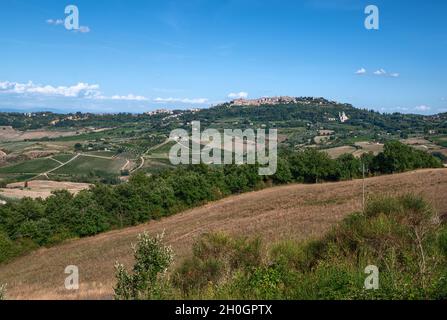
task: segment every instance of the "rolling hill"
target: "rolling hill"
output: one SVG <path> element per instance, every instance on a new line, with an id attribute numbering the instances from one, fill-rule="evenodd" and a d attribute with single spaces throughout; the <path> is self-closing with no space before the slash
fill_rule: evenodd
<path id="1" fill-rule="evenodd" d="M 296 184 L 272 188 L 231 197 L 157 221 L 138 226 L 106 233 L 94 237 L 70 241 L 56 247 L 39 250 L 4 265 L 0 265 L 0 283 L 8 283 L 8 299 L 108 299 L 113 297 L 114 273 L 114 265 L 117 260 L 128 265 L 132 262 L 131 244 L 139 233 L 147 231 L 153 234 L 165 231 L 167 241 L 172 245 L 176 255 L 175 259 L 177 263 L 190 254 L 191 246 L 195 239 L 201 234 L 212 231 L 223 231 L 230 234 L 253 236 L 260 236 L 270 243 L 285 239 L 296 239 L 301 240 L 319 237 L 348 214 L 361 209 L 362 199 L 362 180 L 310 185 Z M 447 212 L 447 199 L 444 194 L 447 189 L 447 169 L 428 169 L 400 174 L 370 178 L 366 180 L 368 196 L 372 197 L 381 194 L 394 194 L 411 193 L 422 194 L 441 213 Z M 64 289 L 64 268 L 69 265 L 79 266 L 81 289 L 72 293 Z"/>

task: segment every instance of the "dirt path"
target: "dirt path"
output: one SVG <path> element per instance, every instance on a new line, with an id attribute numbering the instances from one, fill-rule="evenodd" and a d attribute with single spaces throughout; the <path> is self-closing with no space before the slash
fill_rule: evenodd
<path id="1" fill-rule="evenodd" d="M 150 151 L 157 149 L 167 144 L 172 140 L 168 138 L 169 139 L 167 139 L 163 142 L 155 146 L 151 147 L 146 150 L 146 152 L 144 152 L 143 156 L 147 155 Z"/>
<path id="2" fill-rule="evenodd" d="M 130 164 L 130 160 L 126 159 L 126 162 L 120 170 L 123 171 L 124 171 L 129 164 Z"/>
<path id="3" fill-rule="evenodd" d="M 55 168 L 41 174 L 42 175 L 47 175 L 61 168 L 77 159 L 81 154 L 76 154 L 75 156 L 66 162 L 61 164 L 61 165 Z"/>
<path id="4" fill-rule="evenodd" d="M 87 157 L 98 158 L 103 159 L 112 160 L 115 158 L 113 157 L 109 157 L 96 155 L 88 154 L 80 154 L 80 156 Z"/>
<path id="5" fill-rule="evenodd" d="M 42 176 L 48 177 L 48 173 L 49 174 L 61 168 L 70 163 L 78 158 L 81 154 L 76 154 L 75 156 L 66 162 L 65 163 L 61 163 L 60 165 L 48 171 L 41 173 L 30 179 L 28 180 L 34 180 Z M 53 160 L 55 160 L 54 158 Z"/>
<path id="6" fill-rule="evenodd" d="M 49 157 L 47 158 L 56 162 L 61 165 L 64 164 L 64 163 L 58 160 L 53 158 L 54 157 Z"/>
<path id="7" fill-rule="evenodd" d="M 177 264 L 190 254 L 193 241 L 203 233 L 221 231 L 231 234 L 262 237 L 267 244 L 284 239 L 306 239 L 319 237 L 347 215 L 362 208 L 362 180 L 344 182 L 313 185 L 293 184 L 234 196 L 157 221 L 138 226 L 106 233 L 94 237 L 71 241 L 53 248 L 39 250 L 5 265 L 0 265 L 0 282 L 8 283 L 8 298 L 31 299 L 96 299 L 111 298 L 113 293 L 114 277 L 114 265 L 117 260 L 130 266 L 132 262 L 132 251 L 130 245 L 135 242 L 138 234 L 145 231 L 155 234 L 165 231 L 168 243 L 172 245 L 176 255 L 175 260 Z M 432 169 L 366 179 L 366 189 L 369 195 L 414 193 L 423 195 L 440 212 L 447 212 L 447 169 Z M 69 265 L 78 265 L 80 272 L 81 289 L 75 293 L 64 290 L 64 268 Z"/>
<path id="8" fill-rule="evenodd" d="M 142 157 L 140 159 L 141 161 L 140 165 L 136 168 L 131 171 L 131 173 L 132 173 L 139 170 L 140 169 L 144 166 L 145 162 L 145 161 L 144 157 Z"/>

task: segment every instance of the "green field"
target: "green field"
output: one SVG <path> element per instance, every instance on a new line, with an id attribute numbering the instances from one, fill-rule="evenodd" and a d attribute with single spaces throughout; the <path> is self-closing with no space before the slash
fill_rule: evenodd
<path id="1" fill-rule="evenodd" d="M 447 136 L 435 136 L 437 137 L 432 137 L 430 140 L 434 143 L 440 146 L 447 148 Z"/>
<path id="2" fill-rule="evenodd" d="M 31 160 L 5 167 L 0 168 L 0 174 L 13 174 L 32 173 L 39 174 L 50 170 L 58 166 L 57 162 L 53 160 L 45 158 L 40 158 L 42 159 L 37 159 Z"/>
<path id="3" fill-rule="evenodd" d="M 122 159 L 108 159 L 88 157 L 80 156 L 80 157 L 61 168 L 53 172 L 54 174 L 69 175 L 85 175 L 89 174 L 94 171 L 98 175 L 106 174 L 104 175 L 113 174 L 119 174 L 121 168 L 125 163 L 126 161 Z"/>
<path id="4" fill-rule="evenodd" d="M 166 143 L 155 149 L 149 151 L 151 152 L 147 153 L 152 157 L 157 158 L 168 158 L 170 150 L 176 143 L 177 142 L 171 141 L 167 143 Z"/>
<path id="5" fill-rule="evenodd" d="M 0 182 L 3 183 L 22 182 L 30 179 L 36 176 L 36 174 L 0 174 Z"/>
<path id="6" fill-rule="evenodd" d="M 72 154 L 57 154 L 59 155 L 52 156 L 52 158 L 64 163 L 68 161 L 74 157 L 74 155 Z"/>
<path id="7" fill-rule="evenodd" d="M 173 166 L 168 159 L 159 159 L 157 158 L 156 160 L 152 159 L 148 160 L 145 161 L 145 164 L 141 170 L 146 173 L 153 174 L 165 169 L 172 168 L 173 168 Z"/>
<path id="8" fill-rule="evenodd" d="M 4 150 L 8 150 L 10 152 L 22 151 L 26 148 L 30 147 L 31 146 L 36 143 L 30 142 L 1 142 L 0 145 L 0 149 Z"/>

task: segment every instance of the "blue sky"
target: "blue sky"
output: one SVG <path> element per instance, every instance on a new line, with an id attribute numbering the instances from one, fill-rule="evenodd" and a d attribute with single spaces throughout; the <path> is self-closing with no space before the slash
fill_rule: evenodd
<path id="1" fill-rule="evenodd" d="M 376 0 L 275 0 L 143 0 L 74 0 L 70 2 L 58 0 L 1 0 L 0 5 L 0 110 L 49 110 L 109 112 L 140 112 L 163 107 L 177 107 L 188 108 L 205 107 L 239 96 L 252 98 L 277 95 L 306 96 L 320 96 L 382 111 L 396 111 L 428 114 L 447 111 L 447 2 L 443 0 L 422 1 Z M 70 31 L 56 21 L 65 18 L 64 8 L 71 3 L 79 8 L 81 31 Z M 380 30 L 367 30 L 364 26 L 365 6 L 375 4 L 380 10 Z"/>

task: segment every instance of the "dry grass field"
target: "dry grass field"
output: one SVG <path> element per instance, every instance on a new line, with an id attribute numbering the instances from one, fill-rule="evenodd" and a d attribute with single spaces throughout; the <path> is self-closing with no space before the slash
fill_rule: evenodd
<path id="1" fill-rule="evenodd" d="M 367 153 L 371 152 L 375 155 L 380 154 L 378 153 L 383 152 L 384 148 L 384 144 L 377 143 L 365 141 L 363 142 L 359 142 L 355 143 L 355 146 L 361 148 L 361 150 L 356 150 L 358 151 L 354 152 L 354 156 L 360 157 L 363 153 Z"/>
<path id="2" fill-rule="evenodd" d="M 366 153 L 372 152 L 375 156 L 376 155 L 381 152 L 383 152 L 384 146 L 383 144 L 379 144 L 365 141 L 366 142 L 356 142 L 355 146 L 346 146 L 336 147 L 324 150 L 331 158 L 335 159 L 339 157 L 344 154 L 351 154 L 358 158 L 362 156 L 365 152 Z"/>
<path id="3" fill-rule="evenodd" d="M 50 196 L 52 191 L 63 189 L 75 194 L 81 191 L 90 187 L 90 184 L 82 183 L 64 182 L 41 180 L 28 181 L 28 188 L 24 188 L 24 182 L 8 184 L 6 188 L 0 188 L 0 195 L 1 195 L 7 198 L 11 198 L 20 199 L 25 197 L 36 198 L 46 198 Z"/>
<path id="4" fill-rule="evenodd" d="M 356 148 L 351 146 L 340 146 L 342 147 L 337 147 L 324 150 L 323 151 L 327 153 L 332 159 L 335 159 L 339 157 L 344 154 L 351 154 L 355 152 L 356 150 Z"/>
<path id="5" fill-rule="evenodd" d="M 70 241 L 56 247 L 40 250 L 0 266 L 0 283 L 8 283 L 8 299 L 109 299 L 113 297 L 114 274 L 114 265 L 117 260 L 130 266 L 132 262 L 131 242 L 135 242 L 137 234 L 146 231 L 155 234 L 165 231 L 167 240 L 175 249 L 177 263 L 190 254 L 192 244 L 197 237 L 206 232 L 219 231 L 237 235 L 260 236 L 268 243 L 286 239 L 296 239 L 301 240 L 319 237 L 348 214 L 361 210 L 362 196 L 362 180 L 313 185 L 303 185 L 297 184 L 277 187 L 231 197 L 157 221 L 150 222 L 144 225 L 110 232 L 93 237 Z M 368 196 L 389 195 L 408 193 L 422 194 L 441 213 L 447 212 L 447 169 L 429 169 L 395 175 L 371 178 L 366 180 Z M 64 289 L 64 268 L 69 265 L 78 265 L 80 273 L 80 290 L 72 293 Z"/>
<path id="6" fill-rule="evenodd" d="M 47 138 L 54 138 L 70 136 L 76 135 L 76 131 L 60 131 L 38 130 L 34 130 L 20 131 L 16 130 L 9 126 L 2 126 L 0 129 L 0 141 L 19 141 L 36 139 Z"/>

